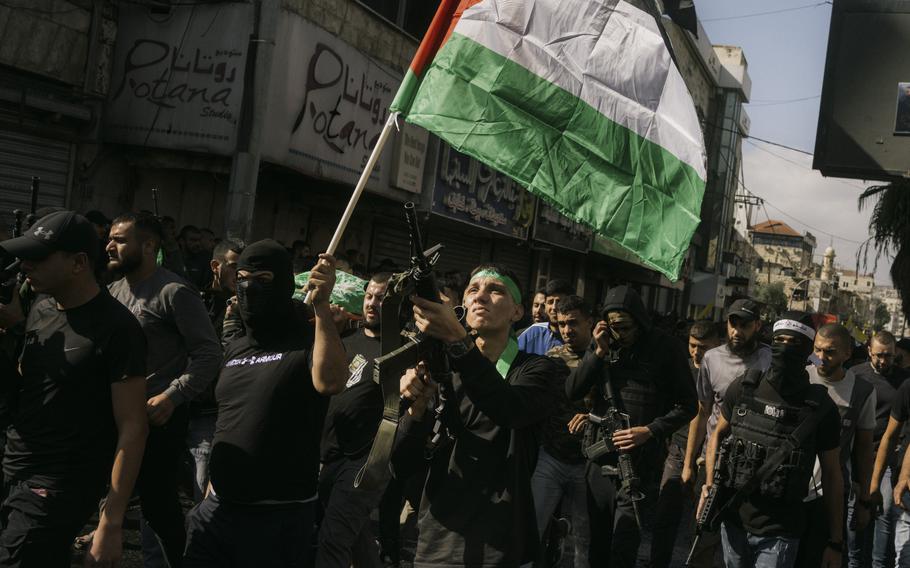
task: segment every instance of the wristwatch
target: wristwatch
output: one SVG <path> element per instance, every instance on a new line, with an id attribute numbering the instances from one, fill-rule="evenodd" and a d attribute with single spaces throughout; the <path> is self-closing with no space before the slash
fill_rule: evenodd
<path id="1" fill-rule="evenodd" d="M 470 335 L 466 335 L 465 337 L 455 342 L 445 344 L 445 351 L 449 356 L 457 359 L 462 357 L 475 347 L 475 343 L 473 337 Z"/>

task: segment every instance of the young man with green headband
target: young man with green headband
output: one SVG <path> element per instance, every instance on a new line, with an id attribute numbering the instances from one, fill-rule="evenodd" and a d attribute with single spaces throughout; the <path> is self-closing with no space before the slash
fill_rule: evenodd
<path id="1" fill-rule="evenodd" d="M 436 433 L 430 447 L 430 470 L 425 484 L 418 523 L 419 535 L 414 566 L 517 566 L 534 561 L 539 543 L 530 481 L 537 457 L 538 445 L 535 434 L 538 426 L 547 418 L 560 394 L 553 377 L 568 371 L 559 361 L 519 351 L 511 326 L 523 316 L 520 290 L 512 273 L 501 267 L 486 264 L 474 270 L 465 292 L 466 321 L 472 332 L 467 334 L 450 307 L 414 297 L 414 314 L 418 329 L 443 343 L 454 374 L 451 383 L 439 385 L 439 400 L 433 413 L 429 401 L 437 391 L 433 378 L 425 376 L 422 364 L 401 377 L 401 396 L 412 402 L 400 428 L 395 458 L 396 473 L 406 475 L 408 465 L 424 461 L 428 437 Z"/>

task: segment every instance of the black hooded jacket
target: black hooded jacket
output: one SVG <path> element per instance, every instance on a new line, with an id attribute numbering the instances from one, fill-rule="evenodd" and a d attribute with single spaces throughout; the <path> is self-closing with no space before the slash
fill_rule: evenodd
<path id="1" fill-rule="evenodd" d="M 648 426 L 654 437 L 645 445 L 644 454 L 658 457 L 658 441 L 662 441 L 693 418 L 697 409 L 697 397 L 688 366 L 683 346 L 679 341 L 653 326 L 637 293 L 627 286 L 618 286 L 608 292 L 603 313 L 617 310 L 629 313 L 639 325 L 639 336 L 631 347 L 618 349 L 613 362 L 598 357 L 592 348 L 585 356 L 581 364 L 570 376 L 566 383 L 566 391 L 571 401 L 581 399 L 594 387 L 601 393 L 604 380 L 611 380 L 614 394 L 621 399 L 623 410 L 630 415 L 631 426 Z M 601 413 L 606 405 L 601 395 L 595 397 L 595 413 Z"/>

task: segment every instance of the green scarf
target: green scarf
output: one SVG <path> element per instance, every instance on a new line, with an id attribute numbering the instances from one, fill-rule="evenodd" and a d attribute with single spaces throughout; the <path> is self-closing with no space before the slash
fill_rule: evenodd
<path id="1" fill-rule="evenodd" d="M 496 363 L 496 368 L 500 375 L 505 379 L 518 353 L 518 343 L 514 337 L 510 337 L 504 350 L 500 357 Z"/>

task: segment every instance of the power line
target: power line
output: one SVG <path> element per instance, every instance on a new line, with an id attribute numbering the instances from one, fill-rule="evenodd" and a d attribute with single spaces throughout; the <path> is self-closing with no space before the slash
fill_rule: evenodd
<path id="1" fill-rule="evenodd" d="M 739 134 L 742 138 L 754 140 L 786 149 L 810 156 L 814 156 L 812 152 L 807 151 L 777 142 L 747 134 L 743 134 L 740 130 L 729 129 L 717 124 L 705 120 L 705 124 L 721 131 Z"/>
<path id="2" fill-rule="evenodd" d="M 811 167 L 805 164 L 794 161 L 762 147 L 748 139 L 746 141 L 756 148 L 779 159 L 794 165 L 803 169 L 807 169 L 811 171 Z M 852 184 L 848 182 L 838 179 L 833 179 L 829 180 L 855 189 L 864 190 L 867 188 L 861 186 Z"/>
<path id="3" fill-rule="evenodd" d="M 744 135 L 743 137 L 748 140 L 753 140 L 765 143 L 771 145 L 779 147 L 806 155 L 810 157 L 814 155 L 813 153 L 797 148 L 776 142 L 757 137 L 750 135 Z"/>
<path id="4" fill-rule="evenodd" d="M 762 102 L 758 100 L 755 100 L 748 103 L 750 107 L 761 107 L 783 105 L 820 99 L 821 95 L 817 95 L 815 96 L 798 98 L 785 100 Z"/>
<path id="5" fill-rule="evenodd" d="M 863 242 L 839 236 L 811 225 L 802 220 L 791 215 L 775 205 L 768 200 L 748 188 L 743 181 L 737 180 L 744 191 L 758 198 L 762 201 L 762 207 L 764 208 L 766 216 L 768 216 L 765 204 L 771 207 L 787 218 L 808 228 L 820 234 L 823 234 L 831 238 L 854 244 L 862 245 Z M 720 157 L 724 160 L 728 168 L 732 167 L 729 160 L 723 153 L 719 153 Z"/>
<path id="6" fill-rule="evenodd" d="M 805 164 L 802 164 L 775 153 L 767 149 L 762 147 L 751 140 L 747 138 L 746 142 L 750 143 L 750 145 L 768 154 L 778 158 L 784 161 L 797 166 L 801 168 L 806 168 Z"/>
<path id="7" fill-rule="evenodd" d="M 826 0 L 824 1 L 812 4 L 770 11 L 753 13 L 734 16 L 706 19 L 700 20 L 703 22 L 708 22 L 725 21 L 750 18 L 776 14 L 818 7 L 832 4 L 831 1 Z"/>
<path id="8" fill-rule="evenodd" d="M 860 245 L 864 244 L 864 241 L 859 241 L 839 236 L 808 224 L 804 221 L 794 217 L 765 199 L 762 198 L 767 204 L 784 216 L 820 234 L 823 234 L 831 238 L 854 244 Z M 750 193 L 754 193 L 747 189 Z"/>
<path id="9" fill-rule="evenodd" d="M 820 94 L 816 95 L 797 98 L 781 99 L 751 99 L 751 103 L 768 103 L 789 102 L 802 100 L 806 100 L 816 98 L 820 98 Z"/>

